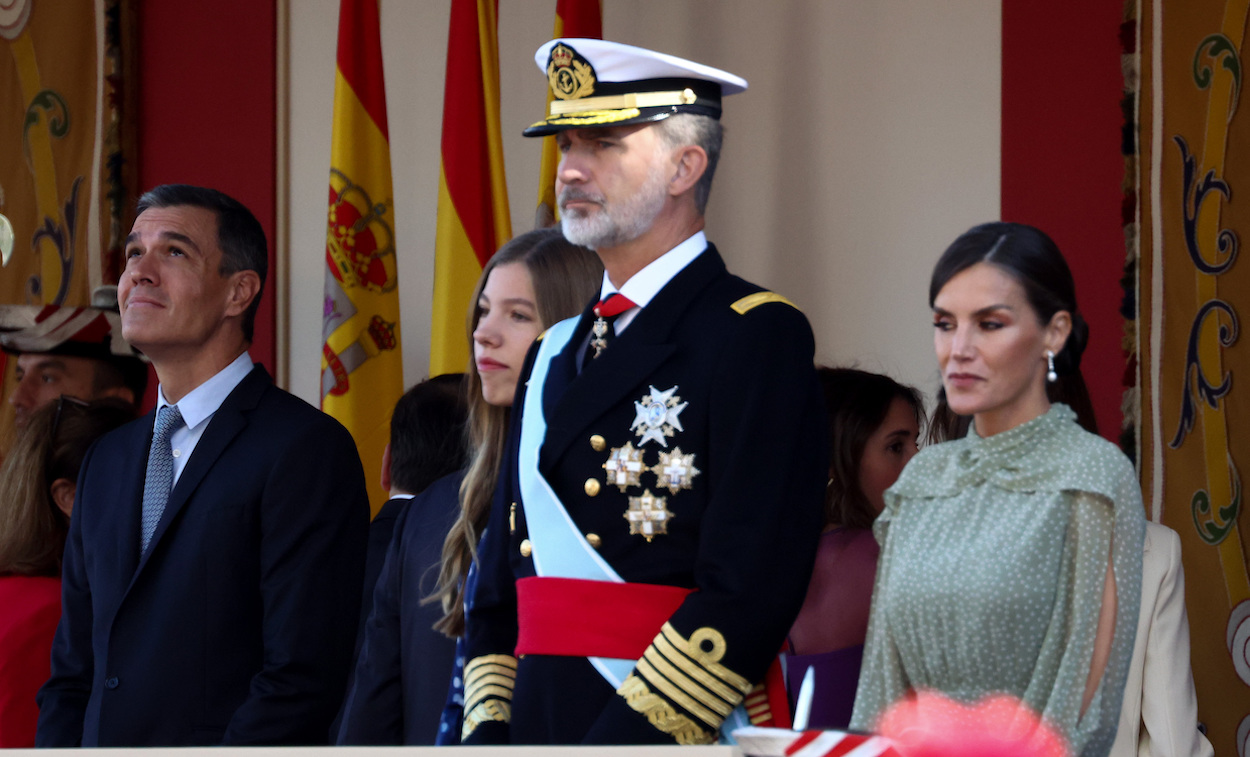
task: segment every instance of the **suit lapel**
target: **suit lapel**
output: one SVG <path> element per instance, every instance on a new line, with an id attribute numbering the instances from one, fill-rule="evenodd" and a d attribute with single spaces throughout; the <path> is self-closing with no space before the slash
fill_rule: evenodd
<path id="1" fill-rule="evenodd" d="M 118 502 L 110 503 L 112 526 L 115 530 L 116 549 L 122 578 L 128 579 L 134 575 L 139 561 L 142 501 L 143 488 L 145 483 L 148 452 L 151 444 L 155 419 L 154 409 L 133 425 L 131 434 L 117 445 L 123 450 L 143 450 L 142 454 L 126 454 L 121 456 L 121 468 L 118 472 L 121 494 Z"/>
<path id="2" fill-rule="evenodd" d="M 544 396 L 548 427 L 542 450 L 540 467 L 549 471 L 551 462 L 558 459 L 578 435 L 605 412 L 630 399 L 627 394 L 646 381 L 646 377 L 673 354 L 677 348 L 668 340 L 686 309 L 714 279 L 725 272 L 724 264 L 714 247 L 710 246 L 668 282 L 601 356 L 589 361 L 581 373 L 574 376 L 560 397 Z M 579 323 L 577 334 L 558 359 L 568 358 L 574 362 L 577 349 L 589 326 L 589 309 Z"/>
<path id="3" fill-rule="evenodd" d="M 593 308 L 596 303 L 591 303 L 583 312 L 574 330 L 573 335 L 558 355 L 552 359 L 545 384 L 541 389 L 543 401 L 544 414 L 550 417 L 572 381 L 577 377 L 577 356 L 580 346 L 585 339 L 593 319 Z"/>
<path id="4" fill-rule="evenodd" d="M 172 490 L 167 504 L 153 535 L 149 548 L 141 557 L 137 571 L 142 569 L 193 494 L 224 451 L 234 439 L 247 425 L 246 413 L 256 406 L 262 393 L 272 382 L 264 367 L 258 364 L 253 369 L 225 400 L 214 414 Z"/>

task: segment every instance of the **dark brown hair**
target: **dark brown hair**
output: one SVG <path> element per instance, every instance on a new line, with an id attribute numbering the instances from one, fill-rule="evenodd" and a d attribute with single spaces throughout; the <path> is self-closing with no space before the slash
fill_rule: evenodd
<path id="1" fill-rule="evenodd" d="M 979 263 L 989 263 L 1009 274 L 1024 290 L 1027 300 L 1041 324 L 1046 326 L 1057 311 L 1066 311 L 1071 315 L 1072 329 L 1065 344 L 1054 360 L 1058 381 L 1046 383 L 1049 401 L 1067 403 L 1076 413 L 1081 426 L 1092 433 L 1098 433 L 1091 400 L 1079 367 L 1081 356 L 1088 342 L 1089 328 L 1078 310 L 1073 277 L 1063 256 L 1051 238 L 1039 229 L 1019 223 L 991 222 L 974 227 L 957 238 L 945 251 L 934 268 L 929 289 L 929 303 L 932 308 L 939 292 L 954 276 Z"/>
<path id="2" fill-rule="evenodd" d="M 830 441 L 829 481 L 825 501 L 825 524 L 852 528 L 870 528 L 877 515 L 861 488 L 859 477 L 860 464 L 868 440 L 884 421 L 894 400 L 901 399 L 908 403 L 915 413 L 918 427 L 923 426 L 924 416 L 922 397 L 916 389 L 900 384 L 887 376 L 850 368 L 817 367 L 817 372 L 824 393 Z"/>
<path id="3" fill-rule="evenodd" d="M 131 407 L 121 400 L 107 399 L 89 404 L 66 396 L 43 406 L 32 415 L 0 469 L 0 491 L 5 493 L 0 509 L 0 575 L 59 576 L 69 521 L 51 499 L 51 486 L 57 479 L 64 478 L 75 481 L 88 448 L 99 436 L 133 418 Z"/>
<path id="4" fill-rule="evenodd" d="M 445 539 L 437 588 L 427 600 L 441 602 L 445 615 L 433 627 L 451 637 L 462 635 L 464 627 L 464 579 L 476 555 L 477 543 L 486 524 L 506 442 L 509 408 L 490 405 L 483 397 L 480 375 L 471 357 L 467 373 L 468 424 L 470 463 L 460 489 L 461 513 Z M 588 249 L 568 242 L 558 228 L 545 228 L 519 235 L 499 249 L 485 266 L 474 291 L 466 324 L 471 356 L 473 352 L 473 336 L 480 318 L 478 304 L 491 272 L 500 265 L 522 262 L 530 274 L 541 325 L 546 328 L 559 321 L 579 314 L 596 295 L 602 282 L 603 268 L 596 255 Z"/>

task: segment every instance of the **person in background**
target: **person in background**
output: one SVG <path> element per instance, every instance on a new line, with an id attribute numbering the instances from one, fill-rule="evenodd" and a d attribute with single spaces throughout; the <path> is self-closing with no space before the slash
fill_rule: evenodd
<path id="1" fill-rule="evenodd" d="M 1180 540 L 1176 532 L 1160 524 L 1147 522 L 1142 567 L 1141 609 L 1116 737 L 1110 757 L 1213 757 L 1213 747 L 1198 727 L 1196 694 L 1189 660 L 1190 640 L 1185 601 L 1185 589 Z"/>
<path id="2" fill-rule="evenodd" d="M 814 688 L 807 727 L 844 730 L 850 721 L 866 633 L 879 549 L 870 527 L 884 507 L 884 494 L 918 450 L 917 442 L 923 420 L 923 402 L 918 392 L 883 375 L 847 368 L 817 368 L 824 394 L 831 448 L 824 525 L 805 601 L 787 639 L 787 685 L 792 711 L 808 668 L 813 668 Z"/>
<path id="3" fill-rule="evenodd" d="M 185 185 L 163 185 L 143 194 L 125 250 L 126 266 L 118 286 L 123 336 L 152 361 L 159 381 L 155 411 L 102 437 L 84 460 L 63 565 L 63 612 L 53 649 L 51 678 L 39 692 L 38 747 L 64 747 L 322 744 L 345 692 L 356 633 L 370 513 L 361 464 L 352 436 L 337 421 L 273 385 L 271 377 L 247 354 L 269 261 L 263 228 L 247 207 L 217 190 Z"/>
<path id="4" fill-rule="evenodd" d="M 18 428 L 23 427 L 34 411 L 64 395 L 87 401 L 112 397 L 126 402 L 135 414 L 147 387 L 149 367 L 122 337 L 115 286 L 104 286 L 93 291 L 91 307 L 53 306 L 0 306 L 0 349 L 16 357 L 15 384 L 7 399 L 15 411 L 15 421 Z"/>
<path id="5" fill-rule="evenodd" d="M 61 565 L 80 466 L 89 446 L 101 435 L 133 418 L 131 404 L 113 398 L 90 403 L 64 395 L 32 412 L 0 470 L 0 609 L 0 719 L 0 748 L 33 748 L 38 714 L 35 694 L 49 676 L 52 641 L 61 613 Z"/>
<path id="6" fill-rule="evenodd" d="M 1137 626 L 1141 587 L 1144 523 L 1140 489 L 1132 465 L 1117 447 L 1077 424 L 1077 414 L 1062 398 L 1087 396 L 1078 365 L 1089 331 L 1078 311 L 1072 274 L 1054 242 L 1038 229 L 1018 224 L 992 222 L 969 230 L 952 243 L 936 264 L 930 286 L 935 349 L 950 410 L 974 418 L 966 438 L 924 448 L 885 494 L 886 507 L 873 528 L 882 546 L 863 666 L 850 727 L 867 731 L 890 704 L 914 690 L 934 690 L 967 705 L 991 694 L 1008 694 L 1061 731 L 1075 756 L 1105 757 L 1112 746 Z"/>
<path id="7" fill-rule="evenodd" d="M 517 377 L 530 346 L 546 326 L 578 312 L 592 298 L 603 272 L 592 251 L 568 243 L 556 228 L 525 232 L 501 247 L 482 270 L 467 319 L 470 348 L 474 358 L 469 367 L 465 389 L 468 403 L 468 469 L 440 478 L 410 503 L 398 521 L 374 594 L 374 609 L 365 627 L 365 637 L 345 706 L 337 743 L 345 745 L 422 745 L 458 742 L 460 708 L 463 703 L 462 660 L 455 651 L 464 630 L 464 609 L 471 564 L 493 495 Z"/>

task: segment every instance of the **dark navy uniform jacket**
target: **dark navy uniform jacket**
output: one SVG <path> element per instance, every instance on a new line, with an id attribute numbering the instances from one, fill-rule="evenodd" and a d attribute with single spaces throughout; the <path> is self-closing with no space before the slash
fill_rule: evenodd
<path id="1" fill-rule="evenodd" d="M 578 372 L 575 358 L 595 319 L 588 307 L 565 349 L 552 360 L 545 387 L 525 385 L 535 355 L 532 349 L 514 404 L 512 443 L 480 551 L 479 580 L 467 624 L 466 723 L 473 723 L 475 706 L 483 705 L 467 743 L 695 743 L 713 740 L 724 713 L 743 699 L 742 687 L 762 681 L 803 601 L 821 525 L 828 461 L 824 409 L 813 365 L 814 339 L 804 315 L 782 298 L 729 274 L 711 245 L 667 283 L 605 351 Z M 693 589 L 619 693 L 584 658 L 533 654 L 509 664 L 517 639 L 516 579 L 534 575 L 521 492 L 517 486 L 516 447 L 526 392 L 541 391 L 548 426 L 538 465 L 579 530 L 625 581 Z M 650 541 L 632 530 L 626 513 L 647 494 L 664 497 L 670 517 Z M 627 445 L 641 452 L 647 471 L 621 489 L 604 466 Z M 675 493 L 660 480 L 661 452 L 673 463 L 679 447 L 681 462 L 699 470 Z M 483 689 L 475 682 L 474 663 L 488 660 L 494 685 Z M 509 698 L 505 677 L 510 664 L 516 664 L 515 689 Z M 655 405 L 657 395 L 665 408 L 684 407 L 674 417 Z"/>

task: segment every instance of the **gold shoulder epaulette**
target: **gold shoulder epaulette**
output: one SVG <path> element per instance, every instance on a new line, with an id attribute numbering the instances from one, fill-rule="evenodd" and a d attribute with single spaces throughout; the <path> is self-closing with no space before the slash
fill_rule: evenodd
<path id="1" fill-rule="evenodd" d="M 782 295 L 769 291 L 763 291 L 749 295 L 738 300 L 731 305 L 732 310 L 740 314 L 744 314 L 756 307 L 771 302 L 777 302 L 785 304 L 798 310 L 796 305 Z"/>

